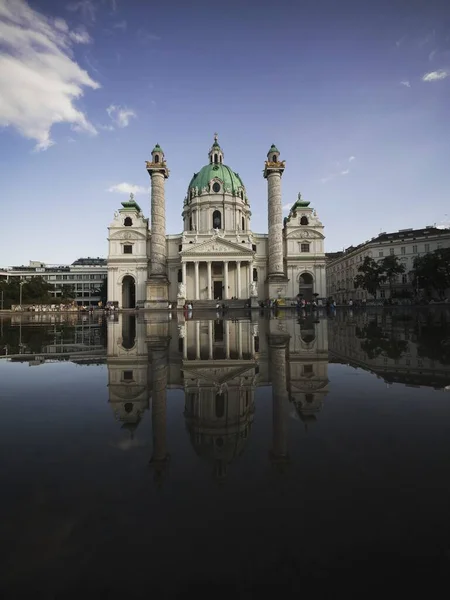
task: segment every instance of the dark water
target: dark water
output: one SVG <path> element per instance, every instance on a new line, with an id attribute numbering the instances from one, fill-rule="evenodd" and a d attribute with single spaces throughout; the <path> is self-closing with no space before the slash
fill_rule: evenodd
<path id="1" fill-rule="evenodd" d="M 338 312 L 335 317 L 288 314 L 221 320 L 167 317 L 66 318 L 43 316 L 1 321 L 0 354 L 10 358 L 0 360 L 0 405 L 1 539 L 0 590 L 3 598 L 147 598 L 180 597 L 251 598 L 267 591 L 286 597 L 352 595 L 433 590 L 445 582 L 450 564 L 449 517 L 450 392 L 443 389 L 450 384 L 450 314 L 445 308 L 425 311 Z"/>

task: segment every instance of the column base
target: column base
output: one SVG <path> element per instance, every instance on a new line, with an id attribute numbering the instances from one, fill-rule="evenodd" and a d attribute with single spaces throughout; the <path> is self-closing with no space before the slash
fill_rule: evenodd
<path id="1" fill-rule="evenodd" d="M 184 298 L 177 298 L 177 309 L 179 310 L 183 310 L 186 303 L 186 299 Z"/>
<path id="2" fill-rule="evenodd" d="M 251 297 L 250 302 L 251 309 L 257 309 L 259 308 L 259 304 L 258 299 L 257 297 Z"/>
<path id="3" fill-rule="evenodd" d="M 268 293 L 268 297 L 271 299 L 285 299 L 287 296 L 289 279 L 283 274 L 269 274 L 266 281 Z"/>
<path id="4" fill-rule="evenodd" d="M 159 310 L 163 309 L 167 310 L 169 302 L 169 282 L 166 276 L 162 275 L 163 276 L 150 276 L 147 282 L 146 289 L 146 294 L 145 309 L 152 309 Z"/>

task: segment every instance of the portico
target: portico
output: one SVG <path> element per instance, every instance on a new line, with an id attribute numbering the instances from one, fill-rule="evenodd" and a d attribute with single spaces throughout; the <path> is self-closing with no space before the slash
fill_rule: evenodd
<path id="1" fill-rule="evenodd" d="M 186 298 L 194 300 L 224 300 L 233 298 L 244 299 L 251 297 L 251 287 L 253 276 L 253 260 L 248 258 L 240 259 L 229 259 L 221 260 L 217 257 L 209 260 L 199 257 L 194 258 L 182 256 L 181 268 L 182 274 L 182 283 L 186 292 Z"/>

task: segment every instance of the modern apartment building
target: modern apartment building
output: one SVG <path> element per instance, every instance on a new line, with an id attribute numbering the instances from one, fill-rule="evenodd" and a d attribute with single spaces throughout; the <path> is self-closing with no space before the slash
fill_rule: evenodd
<path id="1" fill-rule="evenodd" d="M 77 304 L 86 306 L 97 305 L 100 300 L 100 292 L 103 282 L 107 276 L 107 263 L 105 258 L 88 258 L 79 259 L 70 265 L 51 265 L 31 260 L 28 266 L 14 266 L 0 271 L 0 276 L 8 280 L 15 276 L 21 280 L 27 280 L 38 276 L 42 278 L 53 287 L 51 294 L 54 299 L 63 296 L 63 286 L 70 286 L 75 293 L 75 300 Z"/>
<path id="2" fill-rule="evenodd" d="M 351 298 L 353 301 L 373 299 L 371 295 L 365 290 L 354 287 L 354 279 L 358 273 L 358 269 L 367 255 L 378 262 L 390 255 L 395 255 L 405 267 L 405 273 L 400 275 L 395 283 L 395 291 L 407 290 L 412 291 L 413 285 L 411 275 L 415 258 L 437 249 L 450 247 L 450 229 L 437 228 L 436 226 L 428 226 L 421 229 L 403 229 L 389 233 L 384 232 L 373 238 L 357 246 L 351 246 L 341 252 L 327 253 L 326 273 L 327 289 L 327 296 L 334 298 L 337 303 L 347 303 Z M 390 298 L 389 283 L 385 283 L 376 295 L 378 299 Z"/>

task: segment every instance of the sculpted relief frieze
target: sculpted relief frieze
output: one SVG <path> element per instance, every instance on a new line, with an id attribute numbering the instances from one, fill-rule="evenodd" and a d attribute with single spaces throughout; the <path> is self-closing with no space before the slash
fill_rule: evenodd
<path id="1" fill-rule="evenodd" d="M 323 237 L 318 233 L 317 232 L 310 230 L 303 229 L 292 232 L 289 236 L 289 239 L 320 239 Z"/>

